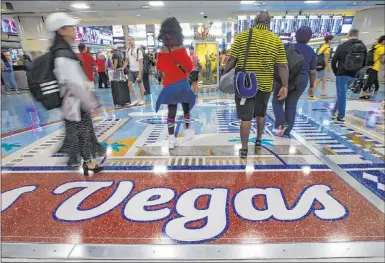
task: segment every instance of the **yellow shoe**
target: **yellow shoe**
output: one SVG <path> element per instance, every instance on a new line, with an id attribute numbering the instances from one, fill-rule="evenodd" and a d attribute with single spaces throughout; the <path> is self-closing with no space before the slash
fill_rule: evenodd
<path id="1" fill-rule="evenodd" d="M 318 100 L 318 97 L 314 96 L 310 96 L 310 98 L 308 99 L 313 100 Z"/>

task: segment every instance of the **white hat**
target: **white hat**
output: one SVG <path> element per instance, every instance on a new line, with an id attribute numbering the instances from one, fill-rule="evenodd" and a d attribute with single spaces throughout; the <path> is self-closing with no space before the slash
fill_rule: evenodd
<path id="1" fill-rule="evenodd" d="M 112 48 L 112 50 L 117 50 L 118 48 L 118 46 L 117 45 L 113 45 Z"/>
<path id="2" fill-rule="evenodd" d="M 80 23 L 80 19 L 78 19 L 74 18 L 66 13 L 58 12 L 60 13 L 54 13 L 47 16 L 45 23 L 46 27 L 48 31 L 56 31 L 65 26 L 74 26 Z"/>

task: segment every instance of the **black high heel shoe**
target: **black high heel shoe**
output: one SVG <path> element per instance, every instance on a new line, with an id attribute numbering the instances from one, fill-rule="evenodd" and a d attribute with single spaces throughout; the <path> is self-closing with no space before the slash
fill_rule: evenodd
<path id="1" fill-rule="evenodd" d="M 84 176 L 89 176 L 89 171 L 91 171 L 95 174 L 96 174 L 104 170 L 104 168 L 100 166 L 96 165 L 95 168 L 92 169 L 88 167 L 89 166 L 85 163 L 83 163 L 83 168 Z"/>

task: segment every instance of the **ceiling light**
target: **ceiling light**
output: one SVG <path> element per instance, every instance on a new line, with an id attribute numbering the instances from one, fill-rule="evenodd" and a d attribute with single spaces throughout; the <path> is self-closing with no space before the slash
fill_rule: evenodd
<path id="1" fill-rule="evenodd" d="M 164 5 L 163 1 L 151 1 L 150 0 L 149 5 L 154 7 L 159 6 L 164 6 Z"/>
<path id="2" fill-rule="evenodd" d="M 141 17 L 139 16 L 141 15 L 137 14 L 138 17 Z"/>
<path id="3" fill-rule="evenodd" d="M 321 1 L 306 1 L 303 3 L 309 4 L 318 3 Z"/>
<path id="4" fill-rule="evenodd" d="M 261 6 L 265 5 L 265 2 L 255 2 L 254 1 L 253 6 Z"/>
<path id="5" fill-rule="evenodd" d="M 252 5 L 255 1 L 241 1 L 241 4 L 248 5 Z"/>
<path id="6" fill-rule="evenodd" d="M 141 8 L 144 9 L 149 9 L 152 7 L 149 5 L 142 5 Z"/>
<path id="7" fill-rule="evenodd" d="M 199 14 L 203 15 L 205 13 L 202 12 Z"/>
<path id="8" fill-rule="evenodd" d="M 74 3 L 76 4 L 72 4 L 71 6 L 78 9 L 86 9 L 90 8 L 87 4 L 83 3 Z"/>
<path id="9" fill-rule="evenodd" d="M 233 18 L 230 18 L 232 17 L 228 18 L 230 20 Z"/>

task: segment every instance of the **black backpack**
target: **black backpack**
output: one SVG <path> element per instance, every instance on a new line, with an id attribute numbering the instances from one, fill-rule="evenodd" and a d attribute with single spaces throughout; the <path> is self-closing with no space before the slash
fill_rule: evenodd
<path id="1" fill-rule="evenodd" d="M 53 72 L 54 68 L 54 64 L 55 54 L 51 51 L 50 51 L 32 60 L 31 64 L 27 67 L 27 77 L 29 88 L 34 98 L 44 106 L 46 110 L 51 110 L 56 108 L 60 108 L 62 103 L 62 99 L 60 96 L 60 89 L 59 84 Z"/>
<path id="2" fill-rule="evenodd" d="M 288 63 L 289 75 L 289 85 L 288 89 L 293 91 L 296 87 L 298 76 L 299 76 L 302 69 L 305 61 L 304 57 L 299 51 L 295 49 L 294 43 L 290 43 L 288 48 L 286 50 L 286 55 Z M 279 73 L 276 69 L 275 77 L 275 81 L 281 86 L 281 80 L 279 76 Z"/>
<path id="3" fill-rule="evenodd" d="M 362 42 L 355 42 L 357 43 L 352 43 L 346 51 L 346 54 L 344 63 L 344 67 L 346 71 L 355 72 L 359 71 L 361 69 L 365 66 L 366 61 L 365 60 L 366 55 L 366 51 L 364 46 Z"/>
<path id="4" fill-rule="evenodd" d="M 366 66 L 370 66 L 368 67 L 374 66 L 375 62 L 374 57 L 374 55 L 376 49 L 374 44 L 371 49 L 368 51 L 367 56 L 366 62 Z"/>
<path id="5" fill-rule="evenodd" d="M 319 55 L 317 50 L 317 56 L 316 60 L 317 66 L 316 70 L 319 71 L 320 71 L 324 70 L 326 66 L 325 61 L 324 52 L 320 54 Z"/>

